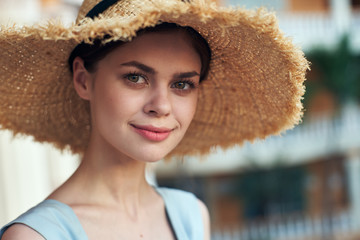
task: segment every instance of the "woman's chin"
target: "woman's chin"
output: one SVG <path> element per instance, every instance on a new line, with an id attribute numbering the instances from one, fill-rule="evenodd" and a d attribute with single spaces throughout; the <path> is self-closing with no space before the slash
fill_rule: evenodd
<path id="1" fill-rule="evenodd" d="M 169 152 L 165 152 L 167 153 L 148 153 L 141 156 L 137 156 L 136 160 L 143 162 L 149 163 L 153 163 L 157 162 L 161 160 L 165 157 L 166 157 Z"/>
<path id="2" fill-rule="evenodd" d="M 172 144 L 154 145 L 149 145 L 143 144 L 142 146 L 137 148 L 136 151 L 128 152 L 128 154 L 127 155 L 134 159 L 139 161 L 144 162 L 150 163 L 159 161 L 163 159 L 178 145 L 178 141 L 174 142 L 170 143 Z"/>

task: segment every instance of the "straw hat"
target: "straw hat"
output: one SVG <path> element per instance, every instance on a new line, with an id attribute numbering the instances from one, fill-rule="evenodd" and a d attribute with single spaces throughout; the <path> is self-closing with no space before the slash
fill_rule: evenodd
<path id="1" fill-rule="evenodd" d="M 198 106 L 194 119 L 183 140 L 169 155 L 202 154 L 208 152 L 212 146 L 228 147 L 281 132 L 292 127 L 300 121 L 302 114 L 301 98 L 304 93 L 303 83 L 308 65 L 302 51 L 297 48 L 279 30 L 275 16 L 262 9 L 255 11 L 219 7 L 204 0 L 183 1 L 177 0 L 124 0 L 116 1 L 85 0 L 80 9 L 76 23 L 67 27 L 58 22 L 49 22 L 44 25 L 37 25 L 29 27 L 0 27 L 0 124 L 2 129 L 10 129 L 16 134 L 32 135 L 37 142 L 49 142 L 61 149 L 69 147 L 75 153 L 81 153 L 85 150 L 89 138 L 90 126 L 88 103 L 77 96 L 72 84 L 72 77 L 67 64 L 68 57 L 76 45 L 82 42 L 91 43 L 94 39 L 109 35 L 106 41 L 119 40 L 127 41 L 134 37 L 137 30 L 163 22 L 170 22 L 185 26 L 190 26 L 199 32 L 208 42 L 212 52 L 209 76 L 200 86 Z M 102 12 L 91 17 L 85 17 L 87 13 L 94 14 L 94 12 Z"/>

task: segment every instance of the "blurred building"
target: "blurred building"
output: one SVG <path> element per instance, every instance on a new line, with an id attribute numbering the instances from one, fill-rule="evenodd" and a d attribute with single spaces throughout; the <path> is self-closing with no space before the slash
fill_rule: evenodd
<path id="1" fill-rule="evenodd" d="M 12 24 L 16 23 L 18 25 L 30 25 L 36 23 L 43 22 L 51 18 L 57 19 L 63 22 L 70 23 L 76 18 L 77 10 L 83 0 L 0 0 L 0 24 Z"/>
<path id="2" fill-rule="evenodd" d="M 359 0 L 252 0 L 221 0 L 222 4 L 240 6 L 244 6 L 247 8 L 257 8 L 263 6 L 276 12 L 279 19 L 279 24 L 281 29 L 305 50 L 307 50 L 317 45 L 332 47 L 337 43 L 339 36 L 345 33 L 351 34 L 351 46 L 355 51 L 360 51 L 360 4 Z"/>
<path id="3" fill-rule="evenodd" d="M 350 0 L 224 0 L 220 3 L 254 8 L 264 6 L 277 12 L 279 25 L 286 35 L 291 36 L 296 44 L 302 47 L 312 64 L 304 103 L 306 108 L 304 123 L 280 137 L 271 137 L 266 140 L 226 150 L 215 149 L 212 155 L 201 158 L 185 158 L 181 163 L 176 159 L 168 163 L 162 163 L 157 166 L 158 181 L 160 185 L 182 188 L 196 193 L 209 207 L 213 223 L 213 239 L 360 239 L 360 115 L 358 91 L 360 92 L 360 44 L 360 1 Z"/>

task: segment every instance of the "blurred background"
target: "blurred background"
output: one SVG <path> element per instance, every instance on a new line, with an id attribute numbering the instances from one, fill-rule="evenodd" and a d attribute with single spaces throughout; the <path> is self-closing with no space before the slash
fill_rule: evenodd
<path id="1" fill-rule="evenodd" d="M 181 161 L 175 159 L 169 163 L 159 163 L 148 166 L 148 180 L 155 184 L 183 189 L 194 193 L 208 205 L 212 221 L 212 240 L 278 240 L 282 239 L 291 240 L 336 240 L 360 240 L 360 31 L 360 0 L 217 0 L 218 4 L 246 7 L 250 9 L 263 6 L 276 12 L 281 30 L 304 50 L 307 57 L 312 63 L 306 84 L 306 92 L 304 103 L 306 111 L 302 124 L 280 136 L 274 137 L 226 150 L 215 149 L 211 155 L 201 158 L 186 158 Z M 44 199 L 49 193 L 63 182 L 77 167 L 79 158 L 66 152 L 61 153 L 49 145 L 34 143 L 30 137 L 13 138 L 9 131 L 0 131 L 0 225 L 4 224 Z M 0 0 L 0 24 L 30 24 L 52 18 L 57 18 L 67 23 L 73 22 L 82 0 Z"/>

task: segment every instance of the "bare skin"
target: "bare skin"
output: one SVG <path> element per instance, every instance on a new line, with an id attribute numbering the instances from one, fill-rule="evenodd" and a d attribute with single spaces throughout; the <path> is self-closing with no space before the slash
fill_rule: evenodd
<path id="1" fill-rule="evenodd" d="M 170 224 L 167 220 L 163 199 L 157 193 L 146 181 L 145 176 L 146 163 L 157 161 L 171 151 L 183 137 L 195 113 L 198 92 L 199 76 L 201 65 L 199 57 L 183 33 L 149 33 L 138 37 L 115 50 L 99 62 L 98 69 L 95 73 L 89 73 L 84 67 L 81 58 L 76 58 L 74 62 L 74 86 L 80 97 L 89 101 L 91 106 L 92 130 L 88 148 L 78 169 L 66 182 L 48 197 L 64 203 L 71 207 L 80 221 L 89 239 L 146 239 L 169 240 L 175 239 Z M 24 225 L 15 224 L 7 230 L 2 239 L 7 240 L 28 239 L 32 240 L 43 239 L 41 235 Z M 137 130 L 139 126 L 151 126 L 169 130 L 168 136 L 159 138 Z M 205 239 L 210 239 L 209 216 L 205 205 L 199 201 L 199 205 L 203 216 Z"/>

